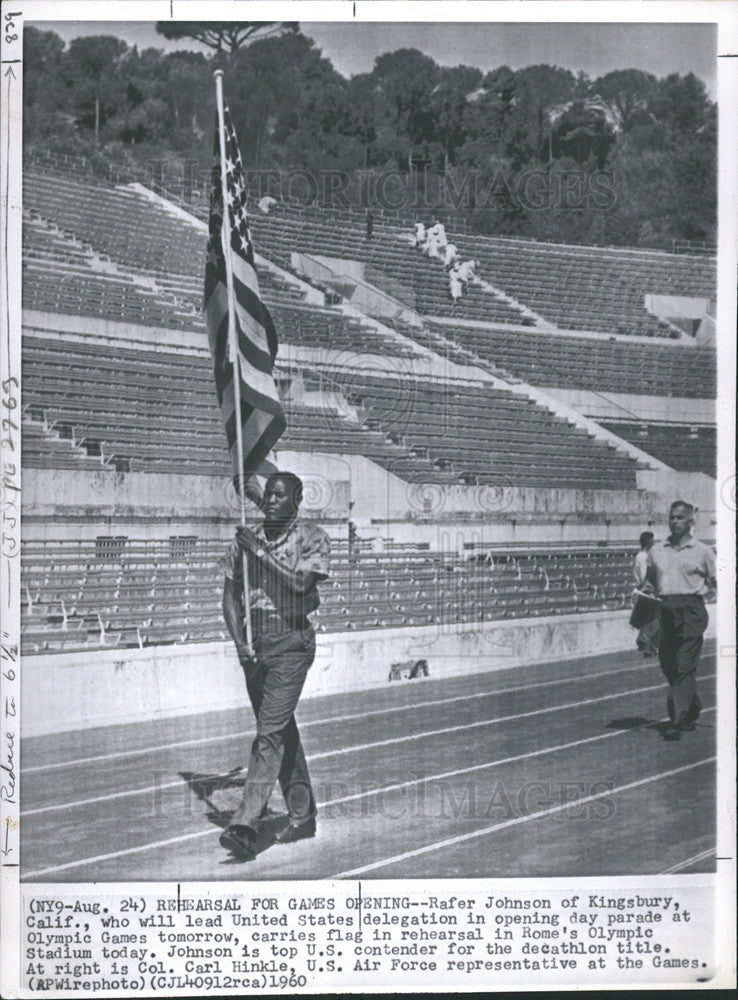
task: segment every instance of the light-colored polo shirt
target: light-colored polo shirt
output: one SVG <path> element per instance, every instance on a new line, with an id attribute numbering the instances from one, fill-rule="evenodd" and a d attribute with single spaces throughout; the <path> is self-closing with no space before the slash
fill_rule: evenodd
<path id="1" fill-rule="evenodd" d="M 291 571 L 315 572 L 322 581 L 329 577 L 330 546 L 328 537 L 321 527 L 295 519 L 280 536 L 272 540 L 267 538 L 261 525 L 255 532 L 262 547 L 284 566 Z M 278 618 L 288 622 L 305 616 L 316 610 L 320 601 L 316 583 L 304 595 L 297 595 L 284 586 L 270 586 L 266 574 L 258 567 L 250 567 L 249 573 L 250 597 L 250 607 L 259 613 L 258 620 L 265 623 Z M 222 563 L 225 576 L 233 580 L 239 595 L 243 590 L 242 550 L 235 539 L 229 547 Z"/>
<path id="2" fill-rule="evenodd" d="M 654 542 L 648 554 L 648 565 L 655 573 L 655 584 L 657 592 L 661 595 L 705 595 L 708 591 L 708 581 L 716 577 L 716 567 L 714 551 L 707 545 L 687 534 L 676 547 L 667 540 Z"/>

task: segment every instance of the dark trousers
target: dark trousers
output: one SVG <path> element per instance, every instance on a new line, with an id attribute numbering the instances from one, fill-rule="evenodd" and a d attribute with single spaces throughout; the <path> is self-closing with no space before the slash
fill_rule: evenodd
<path id="1" fill-rule="evenodd" d="M 656 613 L 653 618 L 641 627 L 638 633 L 636 644 L 638 649 L 648 655 L 652 655 L 658 651 L 661 633 L 660 616 Z"/>
<path id="2" fill-rule="evenodd" d="M 257 730 L 251 749 L 246 781 L 241 801 L 230 821 L 230 825 L 245 825 L 255 831 L 278 779 L 291 822 L 298 825 L 316 814 L 316 808 L 305 757 L 294 714 L 308 671 L 315 657 L 315 634 L 309 623 L 304 629 L 263 635 L 255 639 L 254 647 L 256 662 L 254 667 L 245 670 L 248 693 L 256 716 Z"/>
<path id="3" fill-rule="evenodd" d="M 660 610 L 661 638 L 659 650 L 659 660 L 661 668 L 670 686 L 668 700 L 669 716 L 676 726 L 695 721 L 699 714 L 701 705 L 697 692 L 695 677 L 703 643 L 703 635 L 708 623 L 708 617 L 702 597 L 698 595 L 665 596 Z"/>

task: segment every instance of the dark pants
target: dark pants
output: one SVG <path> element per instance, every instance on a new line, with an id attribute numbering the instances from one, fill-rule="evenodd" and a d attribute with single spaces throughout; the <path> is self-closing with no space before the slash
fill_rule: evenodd
<path id="1" fill-rule="evenodd" d="M 660 621 L 660 616 L 657 612 L 651 620 L 642 626 L 639 631 L 636 642 L 637 648 L 648 655 L 653 655 L 658 652 L 660 641 L 661 630 Z"/>
<path id="2" fill-rule="evenodd" d="M 304 752 L 294 716 L 294 712 L 309 669 L 315 657 L 315 634 L 308 623 L 304 629 L 263 635 L 254 641 L 256 665 L 245 671 L 248 693 L 256 716 L 257 730 L 252 746 L 246 781 L 241 801 L 230 821 L 230 825 L 245 825 L 256 831 L 277 779 L 281 788 L 291 822 L 298 825 L 316 814 L 316 808 Z"/>
<path id="3" fill-rule="evenodd" d="M 665 596 L 660 610 L 661 638 L 659 652 L 660 666 L 670 686 L 668 701 L 669 714 L 672 722 L 678 726 L 695 721 L 699 715 L 701 704 L 697 693 L 695 677 L 703 643 L 703 635 L 708 623 L 708 617 L 702 597 L 698 595 Z"/>
<path id="4" fill-rule="evenodd" d="M 636 642 L 637 648 L 648 655 L 657 654 L 660 641 L 660 603 L 649 597 L 639 595 L 636 600 L 630 618 L 630 625 L 639 630 Z"/>

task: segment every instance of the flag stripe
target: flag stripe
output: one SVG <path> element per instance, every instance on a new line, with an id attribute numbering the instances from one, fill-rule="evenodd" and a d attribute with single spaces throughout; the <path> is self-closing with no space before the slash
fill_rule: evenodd
<path id="1" fill-rule="evenodd" d="M 244 377 L 248 377 L 248 383 L 242 380 L 241 389 L 241 399 L 248 401 L 251 406 L 262 408 L 276 416 L 283 414 L 281 404 L 272 377 L 254 368 L 240 355 L 241 370 Z M 235 400 L 235 391 L 233 387 L 233 379 L 229 370 L 219 379 L 216 373 L 216 387 L 221 386 L 218 398 L 222 402 L 223 391 L 229 386 L 231 390 L 231 399 Z M 219 334 L 224 343 L 222 350 L 226 353 L 227 331 L 224 325 Z M 236 405 L 234 400 L 232 407 Z"/>
<path id="2" fill-rule="evenodd" d="M 236 441 L 235 414 L 236 409 L 235 400 L 235 388 L 232 380 L 224 388 L 221 404 L 221 410 L 225 426 L 226 433 L 229 441 Z M 255 404 L 253 400 L 245 398 L 242 393 L 241 398 L 241 425 L 243 429 L 253 414 L 263 414 L 265 420 L 281 422 L 284 424 L 284 418 L 282 414 L 268 410 L 263 406 Z"/>
<path id="3" fill-rule="evenodd" d="M 269 345 L 268 332 L 264 324 L 264 318 L 258 318 L 260 308 L 263 315 L 266 309 L 252 290 L 244 285 L 234 273 L 235 304 L 241 334 L 247 338 L 253 346 L 255 355 L 264 354 L 264 370 L 271 370 L 276 352 L 276 345 Z M 222 279 L 214 284 L 205 306 L 206 316 L 211 317 L 214 329 L 219 326 L 221 313 L 227 318 L 228 310 L 227 290 L 225 272 L 223 272 Z M 234 254 L 234 271 L 235 273 L 237 259 Z"/>
<path id="4" fill-rule="evenodd" d="M 248 422 L 248 428 L 249 439 L 254 442 L 251 453 L 251 458 L 254 464 L 253 471 L 258 471 L 263 462 L 269 457 L 274 445 L 283 432 L 284 428 L 264 414 L 254 410 Z M 234 432 L 234 450 L 235 448 L 235 420 L 233 420 Z M 244 436 L 246 436 L 247 428 L 244 428 Z"/>
<path id="5" fill-rule="evenodd" d="M 224 110 L 227 208 L 223 211 L 219 133 L 216 123 L 210 209 L 209 236 L 204 286 L 204 311 L 209 344 L 213 358 L 215 384 L 235 476 L 276 471 L 273 449 L 287 426 L 272 372 L 279 344 L 272 318 L 261 299 L 246 211 L 246 189 L 236 135 L 226 106 Z M 226 240 L 230 262 L 234 299 L 235 326 L 233 342 L 237 345 L 234 358 L 229 330 L 228 286 Z M 239 468 L 237 434 L 240 423 L 243 441 L 243 468 Z M 236 371 L 240 372 L 239 386 L 240 410 L 236 413 Z"/>
<path id="6" fill-rule="evenodd" d="M 244 311 L 237 306 L 236 310 L 238 342 L 241 357 L 247 368 L 253 370 L 255 380 L 260 382 L 260 391 L 278 402 L 278 396 L 272 375 L 273 363 L 270 355 L 256 349 L 253 343 L 241 328 Z M 222 284 L 217 286 L 206 307 L 206 315 L 211 351 L 228 350 L 228 327 L 227 288 Z M 248 378 L 244 371 L 244 379 Z M 225 309 L 220 308 L 225 304 Z"/>

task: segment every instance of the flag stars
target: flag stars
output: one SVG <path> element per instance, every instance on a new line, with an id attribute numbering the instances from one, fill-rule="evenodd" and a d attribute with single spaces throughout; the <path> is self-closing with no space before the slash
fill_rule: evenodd
<path id="1" fill-rule="evenodd" d="M 247 198 L 247 186 L 243 171 L 243 164 L 235 131 L 230 114 L 226 108 L 225 117 L 224 178 L 221 177 L 219 147 L 216 140 L 216 154 L 213 172 L 213 192 L 211 207 L 210 243 L 208 249 L 208 264 L 218 268 L 223 266 L 223 257 L 218 254 L 219 234 L 225 229 L 233 252 L 253 264 L 253 243 L 248 223 Z"/>

